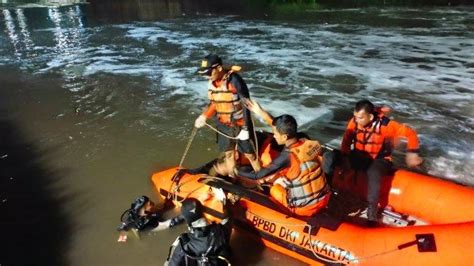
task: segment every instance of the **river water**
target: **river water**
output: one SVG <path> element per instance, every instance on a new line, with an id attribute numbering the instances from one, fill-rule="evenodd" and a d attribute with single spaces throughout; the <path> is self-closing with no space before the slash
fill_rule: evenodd
<path id="1" fill-rule="evenodd" d="M 139 6 L 123 1 L 56 7 L 6 7 L 0 10 L 0 99 L 2 142 L 1 150 L 2 178 L 0 210 L 4 213 L 1 223 L 12 228 L 2 242 L 1 265 L 17 264 L 116 265 L 160 265 L 166 257 L 169 245 L 185 227 L 153 235 L 144 235 L 140 241 L 132 238 L 125 244 L 116 243 L 119 215 L 138 194 L 155 195 L 149 179 L 154 171 L 177 165 L 182 155 L 194 121 L 206 103 L 206 81 L 195 74 L 201 58 L 211 52 L 221 55 L 225 63 L 240 65 L 252 96 L 274 115 L 288 113 L 295 116 L 302 129 L 321 141 L 338 145 L 354 103 L 363 98 L 392 107 L 392 117 L 409 124 L 419 132 L 425 163 L 420 171 L 468 185 L 474 185 L 474 7 L 424 8 L 297 9 L 294 13 L 257 11 L 245 13 L 241 10 L 220 13 L 208 3 L 199 6 L 191 1 L 138 1 Z M 280 265 L 297 264 L 294 260 L 252 243 L 244 235 L 238 234 L 233 239 L 238 264 Z M 205 129 L 199 131 L 185 162 L 185 166 L 196 166 L 216 156 L 213 132 Z M 38 218 L 24 220 L 22 208 L 26 208 Z M 26 257 L 21 247 L 33 252 Z"/>

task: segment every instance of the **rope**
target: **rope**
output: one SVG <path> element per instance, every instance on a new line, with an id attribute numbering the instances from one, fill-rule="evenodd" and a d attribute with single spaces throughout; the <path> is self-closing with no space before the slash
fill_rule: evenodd
<path id="1" fill-rule="evenodd" d="M 194 189 L 189 192 L 187 192 L 187 194 L 182 200 L 178 200 L 178 191 L 181 187 L 182 186 L 187 183 L 191 181 L 190 179 L 189 181 L 176 184 L 175 188 L 174 188 L 170 194 L 173 199 L 173 201 L 178 202 L 182 202 L 186 199 L 193 193 L 197 191 L 203 187 L 206 185 L 204 184 L 203 184 Z"/>
<path id="2" fill-rule="evenodd" d="M 187 155 L 197 131 L 198 128 L 194 127 L 189 139 L 186 147 L 182 157 L 179 164 L 178 169 L 182 169 L 182 166 L 185 159 Z M 168 199 L 174 198 L 172 199 L 178 202 L 177 197 L 177 192 L 181 186 L 185 184 L 186 182 L 185 183 L 181 183 L 174 181 L 173 181 L 170 186 L 169 192 L 173 191 L 171 192 L 173 193 L 168 194 Z M 230 139 L 237 140 L 239 139 L 236 137 L 232 137 L 220 131 L 209 124 L 205 122 L 205 125 L 209 127 L 210 129 L 223 136 Z M 200 188 L 198 188 L 188 193 L 188 194 L 183 200 L 188 197 L 188 196 L 194 192 Z M 175 184 L 176 182 L 176 185 L 173 190 L 173 184 Z"/>
<path id="3" fill-rule="evenodd" d="M 197 128 L 195 127 L 194 126 L 192 131 L 186 147 L 183 155 L 180 161 L 179 165 L 179 169 L 182 169 L 182 166 L 185 159 L 190 148 L 194 138 L 197 132 Z"/>
<path id="4" fill-rule="evenodd" d="M 206 122 L 205 125 L 209 127 L 210 129 L 223 136 L 230 139 L 237 140 L 239 139 L 237 137 L 233 137 L 226 134 L 220 131 L 212 126 Z"/>
<path id="5" fill-rule="evenodd" d="M 327 259 L 323 257 L 322 257 L 317 253 L 315 251 L 312 247 L 311 250 L 314 256 L 320 260 L 330 263 L 338 263 L 346 265 L 350 264 L 345 262 L 344 261 L 336 260 Z M 309 230 L 308 232 L 309 240 L 310 243 L 313 243 L 312 238 L 311 231 L 312 233 L 312 226 L 309 224 L 305 224 L 305 228 L 307 226 Z"/>
<path id="6" fill-rule="evenodd" d="M 370 259 L 375 257 L 380 256 L 394 252 L 398 251 L 399 249 L 397 248 L 396 248 L 382 252 L 374 254 L 369 256 L 357 258 L 350 260 L 349 259 L 349 263 L 356 262 L 354 263 L 358 263 L 362 260 L 365 260 Z"/>
<path id="7" fill-rule="evenodd" d="M 255 124 L 253 116 L 251 116 L 252 127 L 253 131 L 254 139 L 255 142 L 254 145 L 253 145 L 256 158 L 257 161 L 260 161 L 259 152 L 259 148 L 257 136 L 255 128 Z"/>
<path id="8" fill-rule="evenodd" d="M 179 164 L 178 169 L 182 169 L 182 166 L 185 159 L 187 155 L 192 143 L 195 136 L 197 132 L 197 128 L 195 127 L 194 126 L 184 152 L 182 156 Z M 175 181 L 173 180 L 170 185 L 169 191 L 172 192 L 173 184 L 177 183 L 176 184 L 175 190 L 179 189 L 178 182 L 179 184 L 179 181 Z M 172 199 L 170 198 L 174 196 L 174 193 L 169 193 L 167 197 L 167 199 Z"/>
<path id="9" fill-rule="evenodd" d="M 252 147 L 253 147 L 257 160 L 259 160 L 259 156 L 258 143 L 257 135 L 255 129 L 255 125 L 253 117 L 252 118 L 251 120 L 252 124 L 253 132 L 255 143 L 253 143 Z M 238 139 L 239 138 L 230 136 L 220 131 L 206 122 L 205 125 L 217 133 L 229 139 L 238 140 Z"/>

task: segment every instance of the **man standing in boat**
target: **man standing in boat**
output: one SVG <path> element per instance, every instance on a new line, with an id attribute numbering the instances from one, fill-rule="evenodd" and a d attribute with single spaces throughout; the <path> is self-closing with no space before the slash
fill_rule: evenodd
<path id="1" fill-rule="evenodd" d="M 297 123 L 294 117 L 290 115 L 284 115 L 274 118 L 267 112 L 262 109 L 256 102 L 247 101 L 248 108 L 263 118 L 266 122 L 272 126 L 273 137 L 279 145 L 284 145 L 284 149 L 268 166 L 264 167 L 259 171 L 249 171 L 242 168 L 236 170 L 236 174 L 241 177 L 262 181 L 273 181 L 273 185 L 270 190 L 270 195 L 278 202 L 295 214 L 302 216 L 311 216 L 320 210 L 326 207 L 330 197 L 330 190 L 322 173 L 320 156 L 321 152 L 321 147 L 318 141 L 310 140 L 306 138 L 300 138 L 297 129 Z"/>
<path id="2" fill-rule="evenodd" d="M 248 158 L 254 170 L 258 171 L 260 168 L 260 164 L 255 153 L 255 149 L 248 132 L 253 130 L 250 112 L 242 105 L 242 100 L 250 97 L 246 83 L 236 72 L 240 70 L 240 67 L 234 66 L 230 68 L 224 68 L 221 58 L 215 54 L 210 54 L 203 59 L 198 73 L 209 78 L 209 84 L 208 95 L 210 102 L 208 106 L 205 110 L 195 121 L 195 127 L 200 128 L 206 125 L 206 120 L 215 116 L 217 121 L 217 130 L 226 135 L 218 134 L 217 139 L 219 150 L 225 153 L 225 158 L 228 169 L 233 169 L 236 165 L 234 150 L 237 144 L 237 150 Z"/>
<path id="3" fill-rule="evenodd" d="M 418 155 L 419 147 L 419 141 L 416 132 L 409 127 L 388 118 L 382 113 L 378 113 L 372 103 L 367 100 L 362 100 L 356 103 L 353 113 L 354 117 L 350 119 L 343 137 L 340 151 L 336 150 L 324 153 L 324 158 L 323 171 L 328 178 L 332 177 L 336 165 L 340 166 L 348 163 L 352 169 L 366 171 L 368 179 L 368 192 L 367 199 L 368 203 L 367 214 L 369 222 L 374 225 L 377 223 L 378 213 L 378 207 L 382 178 L 389 175 L 393 172 L 392 157 L 392 151 L 396 142 L 401 138 L 405 138 L 407 142 L 406 164 L 410 167 L 414 167 L 421 164 L 424 160 Z"/>

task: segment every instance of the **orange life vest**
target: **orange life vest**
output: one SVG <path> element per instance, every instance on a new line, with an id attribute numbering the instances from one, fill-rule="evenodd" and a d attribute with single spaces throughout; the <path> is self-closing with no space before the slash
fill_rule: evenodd
<path id="1" fill-rule="evenodd" d="M 323 196 L 327 194 L 328 188 L 324 176 L 322 175 L 320 154 L 321 152 L 321 147 L 318 141 L 302 139 L 290 148 L 290 166 L 285 172 L 285 177 L 282 181 L 286 184 L 288 206 L 295 208 L 305 207 L 313 204 L 317 204 Z"/>
<path id="2" fill-rule="evenodd" d="M 382 133 L 382 127 L 387 125 L 390 119 L 382 115 L 378 115 L 370 125 L 364 128 L 360 128 L 356 122 L 355 130 L 353 138 L 354 149 L 359 151 L 366 152 L 374 159 L 379 158 L 391 159 L 391 151 L 392 153 L 391 145 L 387 141 L 385 137 Z"/>
<path id="3" fill-rule="evenodd" d="M 216 110 L 216 115 L 219 121 L 225 124 L 234 124 L 243 120 L 243 109 L 240 98 L 237 92 L 234 88 L 230 88 L 229 84 L 229 80 L 230 76 L 233 72 L 232 69 L 225 74 L 219 87 L 214 86 L 212 80 L 209 84 L 208 97 L 211 102 L 215 104 Z"/>

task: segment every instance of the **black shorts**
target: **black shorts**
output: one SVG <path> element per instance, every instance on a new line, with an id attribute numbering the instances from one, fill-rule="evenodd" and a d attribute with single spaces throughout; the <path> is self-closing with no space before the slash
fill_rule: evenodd
<path id="1" fill-rule="evenodd" d="M 240 153 L 251 154 L 255 153 L 254 145 L 253 136 L 250 131 L 250 139 L 245 141 L 230 139 L 218 133 L 217 133 L 217 141 L 218 147 L 220 152 L 224 152 L 236 149 L 235 148 L 235 145 L 237 145 L 237 149 Z M 217 122 L 217 129 L 221 132 L 227 135 L 232 137 L 236 137 L 240 132 L 241 128 L 237 126 L 230 127 L 221 123 Z"/>

